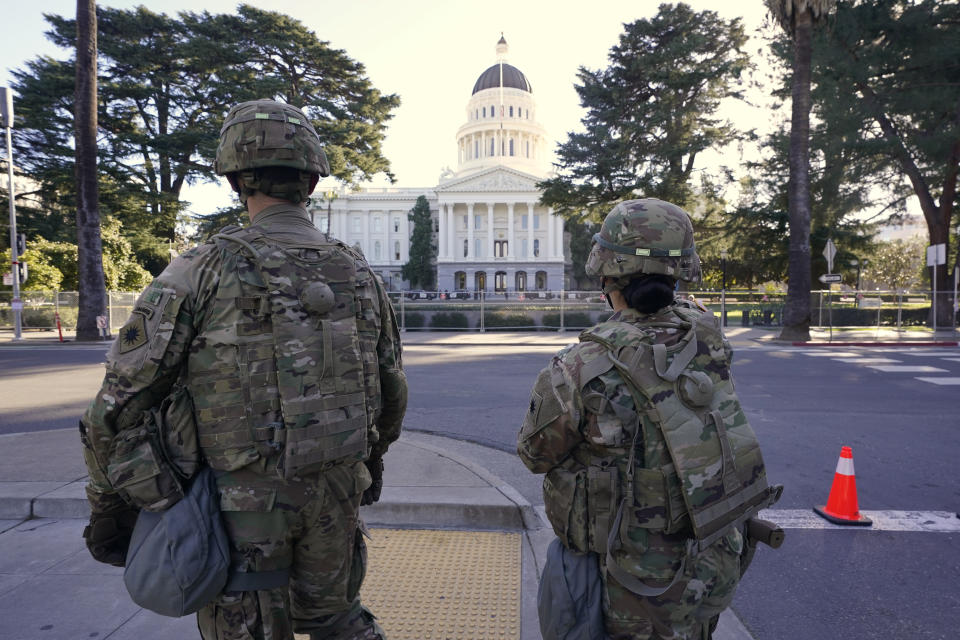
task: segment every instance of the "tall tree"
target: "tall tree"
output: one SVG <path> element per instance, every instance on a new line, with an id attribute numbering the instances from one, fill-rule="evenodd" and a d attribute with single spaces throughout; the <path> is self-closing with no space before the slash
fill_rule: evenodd
<path id="1" fill-rule="evenodd" d="M 98 340 L 97 316 L 107 316 L 107 301 L 103 268 L 97 172 L 97 25 L 95 0 L 77 0 L 76 39 L 76 85 L 74 97 L 75 113 L 76 182 L 78 203 L 77 212 L 78 264 L 79 296 L 77 329 L 76 336 L 78 340 Z"/>
<path id="2" fill-rule="evenodd" d="M 824 40 L 828 55 L 825 62 L 834 82 L 845 87 L 854 99 L 850 111 L 860 116 L 857 151 L 868 161 L 880 162 L 896 173 L 895 185 L 908 184 L 922 211 L 927 226 L 930 244 L 949 244 L 952 225 L 960 199 L 957 188 L 960 156 L 960 3 L 934 0 L 863 0 L 839 2 L 836 23 Z M 951 287 L 950 270 L 946 263 L 935 270 L 938 291 L 942 293 L 937 305 L 939 327 L 951 324 L 951 305 L 947 292 Z M 956 265 L 960 250 L 958 246 L 953 258 Z"/>
<path id="3" fill-rule="evenodd" d="M 618 44 L 610 50 L 608 67 L 599 71 L 580 67 L 576 88 L 582 106 L 588 111 L 581 121 L 585 131 L 569 133 L 566 141 L 558 146 L 559 175 L 538 184 L 543 191 L 542 202 L 568 217 L 586 213 L 596 221 L 615 203 L 631 197 L 658 197 L 689 208 L 697 199 L 698 191 L 692 179 L 698 156 L 706 150 L 721 147 L 742 135 L 730 123 L 715 117 L 720 100 L 741 97 L 739 78 L 750 65 L 743 48 L 746 39 L 740 19 L 723 20 L 713 11 L 694 12 L 687 4 L 661 4 L 657 16 L 627 24 Z"/>
<path id="4" fill-rule="evenodd" d="M 410 242 L 408 262 L 402 268 L 402 277 L 410 283 L 411 288 L 433 289 L 434 285 L 436 252 L 436 247 L 433 242 L 433 224 L 428 201 L 425 196 L 420 195 L 414 206 L 408 214 L 408 220 L 414 224 Z"/>
<path id="5" fill-rule="evenodd" d="M 230 105 L 246 100 L 272 96 L 303 107 L 322 137 L 334 176 L 351 185 L 383 172 L 392 179 L 381 145 L 388 121 L 400 98 L 380 93 L 367 79 L 364 67 L 289 16 L 242 5 L 233 14 L 188 13 L 171 16 L 140 7 L 132 10 L 101 8 L 98 13 L 100 28 L 100 94 L 101 172 L 146 201 L 139 211 L 123 212 L 126 232 L 149 229 L 153 236 L 173 241 L 176 219 L 185 206 L 180 197 L 184 184 L 213 179 L 212 162 L 222 119 Z M 40 57 L 14 73 L 24 126 L 18 130 L 17 148 L 31 150 L 27 171 L 51 183 L 72 171 L 72 150 L 69 142 L 72 83 L 68 81 L 74 62 Z M 47 14 L 51 29 L 46 35 L 58 45 L 72 48 L 76 42 L 74 20 Z"/>
<path id="6" fill-rule="evenodd" d="M 790 137 L 788 206 L 790 235 L 789 246 L 788 290 L 780 339 L 808 341 L 811 318 L 811 274 L 809 160 L 810 99 L 812 42 L 814 23 L 823 20 L 836 4 L 836 0 L 765 0 L 766 5 L 781 26 L 793 38 L 794 48 L 792 95 L 792 111 Z"/>

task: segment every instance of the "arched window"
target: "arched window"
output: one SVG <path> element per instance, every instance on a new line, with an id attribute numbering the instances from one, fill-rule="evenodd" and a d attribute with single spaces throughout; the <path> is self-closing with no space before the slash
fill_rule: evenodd
<path id="1" fill-rule="evenodd" d="M 511 105 L 509 108 L 509 116 L 512 117 L 513 117 L 514 113 L 514 107 Z"/>
<path id="2" fill-rule="evenodd" d="M 515 277 L 515 289 L 518 291 L 526 291 L 527 285 L 527 275 L 525 271 L 517 271 Z"/>
<path id="3" fill-rule="evenodd" d="M 479 271 L 475 273 L 475 290 L 480 291 L 485 291 L 487 283 L 486 282 L 486 273 L 483 271 Z"/>
<path id="4" fill-rule="evenodd" d="M 514 140 L 511 138 L 509 141 L 509 154 L 510 156 L 514 156 Z"/>
<path id="5" fill-rule="evenodd" d="M 482 109 L 483 118 L 484 117 L 486 117 L 487 113 L 486 107 L 485 105 Z"/>
<path id="6" fill-rule="evenodd" d="M 495 274 L 495 292 L 502 292 L 506 291 L 506 272 L 502 271 L 497 271 Z"/>
<path id="7" fill-rule="evenodd" d="M 508 256 L 508 240 L 494 240 L 494 257 L 501 258 Z"/>
<path id="8" fill-rule="evenodd" d="M 547 273 L 544 271 L 537 271 L 535 276 L 536 282 L 536 288 L 539 290 L 545 290 L 547 287 Z"/>
<path id="9" fill-rule="evenodd" d="M 462 271 L 457 271 L 454 275 L 454 288 L 457 290 L 466 290 L 466 272 Z"/>

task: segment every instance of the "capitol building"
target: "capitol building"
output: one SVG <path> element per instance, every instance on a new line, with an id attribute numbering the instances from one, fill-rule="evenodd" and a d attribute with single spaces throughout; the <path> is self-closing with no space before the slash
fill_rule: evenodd
<path id="1" fill-rule="evenodd" d="M 550 154 L 546 133 L 537 120 L 537 108 L 531 84 L 519 69 L 507 63 L 508 45 L 502 36 L 496 46 L 496 62 L 479 75 L 465 107 L 465 122 L 456 132 L 457 170 L 446 169 L 434 187 L 369 189 L 358 191 L 340 190 L 331 201 L 316 201 L 311 211 L 318 227 L 326 231 L 328 216 L 331 235 L 359 248 L 390 291 L 410 288 L 401 275 L 401 267 L 408 262 L 412 225 L 406 217 L 421 194 L 429 201 L 433 223 L 433 243 L 437 247 L 436 276 L 437 289 L 450 291 L 523 292 L 564 288 L 564 220 L 537 202 L 541 194 L 535 184 L 548 176 Z"/>

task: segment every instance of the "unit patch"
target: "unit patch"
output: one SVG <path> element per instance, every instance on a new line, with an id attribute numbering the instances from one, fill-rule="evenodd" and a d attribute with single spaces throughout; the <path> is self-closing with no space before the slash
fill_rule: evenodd
<path id="1" fill-rule="evenodd" d="M 134 311 L 131 315 L 126 324 L 120 329 L 118 338 L 119 342 L 119 353 L 122 354 L 138 348 L 146 344 L 148 340 L 146 324 L 146 319 L 143 314 Z"/>

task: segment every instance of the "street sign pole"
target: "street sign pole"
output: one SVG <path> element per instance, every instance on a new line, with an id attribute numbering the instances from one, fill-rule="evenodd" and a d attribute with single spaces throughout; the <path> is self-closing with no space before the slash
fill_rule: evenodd
<path id="1" fill-rule="evenodd" d="M 935 245 L 931 245 L 927 247 L 927 265 L 931 267 L 931 275 L 933 298 L 932 302 L 933 326 L 933 331 L 936 335 L 937 327 L 937 266 L 941 264 L 946 264 L 946 243 L 940 243 Z"/>
<path id="2" fill-rule="evenodd" d="M 13 296 L 11 306 L 14 316 L 14 340 L 20 340 L 22 328 L 22 303 L 20 299 L 20 281 L 19 258 L 17 246 L 16 218 L 13 161 L 12 146 L 13 106 L 12 97 L 12 91 L 8 88 L 2 87 L 0 91 L 0 109 L 2 113 L 3 125 L 6 131 L 7 161 L 8 170 L 10 231 L 10 242 Z"/>
<path id="3" fill-rule="evenodd" d="M 956 265 L 954 272 L 954 291 L 953 320 L 953 327 L 956 331 L 957 323 L 957 314 L 960 309 L 957 298 L 958 292 L 958 278 L 960 278 L 960 265 Z"/>

